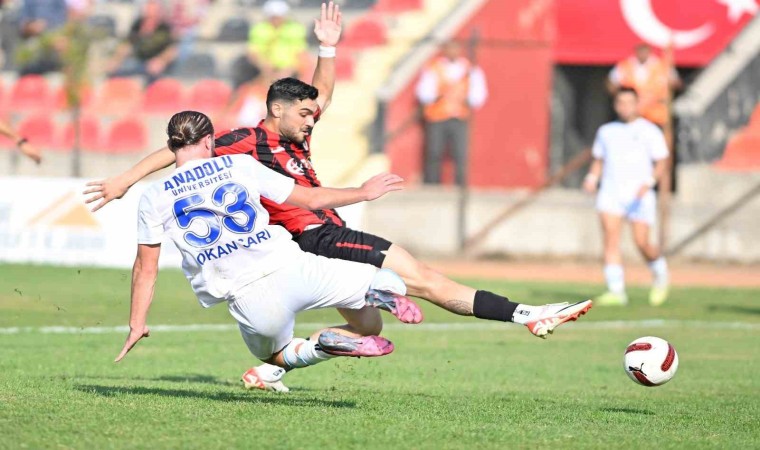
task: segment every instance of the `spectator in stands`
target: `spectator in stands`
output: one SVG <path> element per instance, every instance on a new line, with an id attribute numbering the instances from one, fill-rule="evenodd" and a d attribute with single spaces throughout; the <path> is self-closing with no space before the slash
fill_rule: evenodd
<path id="1" fill-rule="evenodd" d="M 41 160 L 41 153 L 39 149 L 28 142 L 28 140 L 15 131 L 9 124 L 1 120 L 0 121 L 0 134 L 12 140 L 21 153 L 33 160 L 35 163 L 40 164 Z"/>
<path id="2" fill-rule="evenodd" d="M 170 25 L 164 18 L 164 14 L 161 3 L 157 0 L 147 0 L 143 6 L 141 14 L 132 25 L 126 41 L 119 45 L 106 67 L 107 74 L 112 77 L 143 75 L 148 85 L 166 73 L 170 68 L 177 56 L 177 46 L 173 37 Z"/>
<path id="3" fill-rule="evenodd" d="M 438 184 L 441 180 L 441 166 L 448 143 L 456 165 L 456 183 L 462 186 L 466 181 L 469 132 L 469 119 L 473 110 L 479 108 L 485 103 L 488 94 L 484 72 L 462 55 L 462 49 L 459 43 L 452 40 L 443 45 L 441 56 L 437 58 L 424 70 L 416 88 L 417 98 L 423 106 L 426 144 L 424 174 L 424 183 Z"/>
<path id="4" fill-rule="evenodd" d="M 619 62 L 610 72 L 607 84 L 608 90 L 613 96 L 622 87 L 629 87 L 635 89 L 639 96 L 639 112 L 641 116 L 661 127 L 669 121 L 669 112 L 667 102 L 670 95 L 670 91 L 680 89 L 682 84 L 677 72 L 668 62 L 654 55 L 650 46 L 644 42 L 635 47 L 635 53 L 629 57 Z"/>
<path id="5" fill-rule="evenodd" d="M 19 71 L 20 75 L 33 74 L 41 74 L 61 69 L 61 61 L 57 55 L 56 46 L 44 43 L 49 40 L 57 40 L 56 32 L 65 24 L 68 18 L 68 9 L 66 0 L 25 0 L 22 4 L 19 20 L 21 42 L 17 54 L 19 61 Z"/>
<path id="6" fill-rule="evenodd" d="M 267 82 L 276 79 L 291 77 L 298 77 L 301 62 L 310 57 L 306 52 L 307 48 L 306 29 L 301 23 L 287 18 L 290 8 L 284 0 L 268 0 L 263 7 L 263 11 L 268 20 L 257 24 L 251 28 L 249 36 L 249 62 L 260 69 Z"/>
<path id="7" fill-rule="evenodd" d="M 179 65 L 191 54 L 198 34 L 198 28 L 202 18 L 206 15 L 210 4 L 210 0 L 171 0 L 170 7 L 170 20 L 174 36 L 178 43 L 177 57 L 176 62 Z"/>

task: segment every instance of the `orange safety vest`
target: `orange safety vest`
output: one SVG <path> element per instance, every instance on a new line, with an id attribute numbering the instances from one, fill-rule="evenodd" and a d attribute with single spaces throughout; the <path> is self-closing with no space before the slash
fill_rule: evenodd
<path id="1" fill-rule="evenodd" d="M 668 120 L 668 112 L 667 103 L 670 74 L 670 70 L 663 61 L 657 60 L 655 64 L 647 64 L 647 75 L 644 80 L 640 80 L 635 76 L 637 62 L 633 56 L 618 64 L 621 86 L 630 87 L 636 90 L 639 97 L 639 112 L 642 117 L 658 125 L 664 125 Z"/>
<path id="2" fill-rule="evenodd" d="M 445 66 L 447 62 L 446 58 L 442 57 L 433 62 L 428 69 L 434 72 L 437 79 L 437 83 L 439 96 L 437 100 L 429 104 L 424 107 L 424 116 L 426 121 L 431 122 L 435 122 L 444 121 L 453 118 L 462 119 L 466 119 L 470 116 L 471 110 L 467 101 L 468 97 L 470 81 L 469 76 L 471 69 L 470 61 L 466 61 L 465 75 L 458 80 L 449 80 L 446 76 Z"/>

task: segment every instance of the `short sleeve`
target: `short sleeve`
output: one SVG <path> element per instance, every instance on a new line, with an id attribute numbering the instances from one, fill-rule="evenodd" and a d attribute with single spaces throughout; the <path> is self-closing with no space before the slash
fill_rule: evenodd
<path id="1" fill-rule="evenodd" d="M 652 125 L 651 130 L 651 136 L 649 140 L 649 149 L 651 160 L 658 161 L 667 158 L 669 154 L 668 146 L 663 133 L 656 125 Z"/>
<path id="2" fill-rule="evenodd" d="M 292 192 L 294 188 L 295 180 L 280 174 L 266 167 L 257 161 L 250 159 L 247 160 L 252 164 L 253 176 L 256 181 L 260 195 L 278 204 L 285 202 Z"/>
<path id="3" fill-rule="evenodd" d="M 593 144 L 592 151 L 592 156 L 596 159 L 603 159 L 605 155 L 602 129 L 598 130 Z"/>
<path id="4" fill-rule="evenodd" d="M 163 223 L 155 209 L 148 192 L 141 197 L 138 210 L 138 244 L 159 244 L 163 241 L 164 231 Z"/>

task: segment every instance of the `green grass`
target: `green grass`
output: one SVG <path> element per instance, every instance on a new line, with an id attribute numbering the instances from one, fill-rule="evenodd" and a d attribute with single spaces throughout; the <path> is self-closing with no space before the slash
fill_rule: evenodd
<path id="1" fill-rule="evenodd" d="M 236 332 L 156 332 L 118 365 L 110 363 L 123 344 L 124 334 L 44 334 L 33 332 L 0 335 L 0 448 L 311 448 L 535 448 L 558 447 L 757 448 L 760 444 L 760 326 L 760 289 L 674 289 L 671 300 L 658 310 L 646 306 L 646 289 L 631 289 L 632 306 L 624 309 L 594 309 L 582 321 L 664 319 L 684 320 L 669 328 L 639 328 L 601 329 L 567 326 L 545 342 L 516 327 L 434 331 L 395 326 L 385 334 L 396 343 L 397 350 L 387 357 L 374 359 L 341 359 L 288 374 L 285 380 L 292 390 L 287 396 L 242 390 L 238 377 L 253 361 Z M 129 271 L 0 265 L 0 327 L 61 325 L 81 327 L 126 325 L 129 308 Z M 622 351 L 633 338 L 651 334 L 669 339 L 679 351 L 680 369 L 674 380 L 661 388 L 643 388 L 632 383 L 622 371 Z M 163 271 L 160 276 L 149 324 L 234 323 L 222 305 L 204 311 L 198 305 L 179 271 Z M 480 288 L 493 289 L 529 303 L 581 298 L 599 293 L 600 286 L 492 281 L 473 281 Z M 469 318 L 458 318 L 425 305 L 426 322 L 477 322 Z M 337 322 L 335 311 L 305 313 L 300 322 Z M 706 321 L 735 322 L 754 325 L 742 328 L 704 327 Z M 299 334 L 314 331 L 298 327 Z"/>

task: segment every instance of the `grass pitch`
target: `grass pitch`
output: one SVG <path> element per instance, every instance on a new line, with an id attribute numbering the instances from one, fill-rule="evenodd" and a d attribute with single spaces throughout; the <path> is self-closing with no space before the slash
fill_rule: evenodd
<path id="1" fill-rule="evenodd" d="M 243 390 L 238 376 L 254 362 L 235 330 L 152 333 L 119 365 L 112 363 L 127 334 L 107 331 L 92 335 L 92 328 L 127 324 L 129 305 L 129 271 L 2 265 L 0 269 L 0 448 L 302 448 L 544 448 L 548 447 L 641 448 L 757 448 L 760 444 L 760 289 L 674 289 L 670 301 L 657 310 L 646 306 L 646 289 L 632 289 L 630 308 L 594 309 L 578 323 L 560 328 L 547 342 L 537 339 L 521 328 L 454 316 L 425 304 L 425 327 L 400 326 L 388 315 L 386 335 L 397 344 L 394 354 L 378 359 L 339 359 L 288 374 L 284 380 L 293 391 L 284 395 Z M 648 334 L 671 340 L 680 355 L 680 370 L 672 382 L 659 388 L 643 388 L 630 381 L 622 370 L 623 349 L 631 340 Z M 199 307 L 180 272 L 162 271 L 148 324 L 234 324 L 223 305 L 206 310 Z M 496 290 L 526 303 L 582 299 L 600 293 L 601 286 L 480 281 L 471 282 L 479 287 Z M 338 323 L 338 315 L 333 310 L 302 314 L 300 323 Z M 81 328 L 80 333 L 45 334 L 39 330 L 47 325 Z M 296 331 L 305 336 L 315 330 L 301 327 Z"/>

